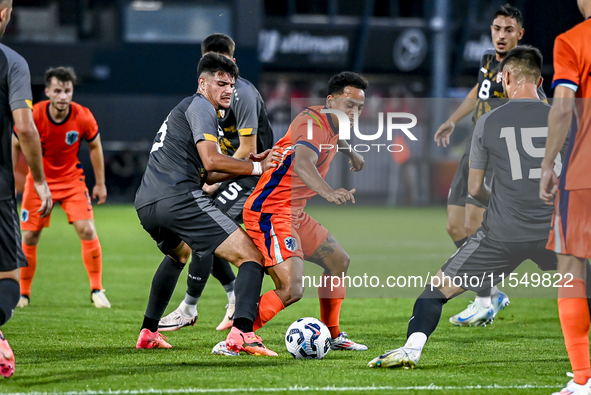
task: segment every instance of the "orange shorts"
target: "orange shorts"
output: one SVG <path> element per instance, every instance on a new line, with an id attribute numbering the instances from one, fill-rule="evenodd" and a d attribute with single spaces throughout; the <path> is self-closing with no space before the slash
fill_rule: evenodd
<path id="1" fill-rule="evenodd" d="M 69 223 L 81 220 L 94 219 L 90 196 L 84 180 L 77 180 L 70 183 L 50 184 L 50 189 L 52 197 L 55 206 L 58 202 L 67 215 Z M 21 230 L 38 231 L 45 227 L 49 227 L 51 214 L 43 219 L 37 211 L 41 206 L 41 201 L 36 192 L 32 182 L 26 181 L 21 208 Z"/>
<path id="2" fill-rule="evenodd" d="M 244 209 L 243 214 L 244 224 L 248 234 L 265 257 L 265 267 L 271 267 L 279 264 L 291 257 L 298 257 L 305 260 L 315 252 L 328 235 L 329 231 L 317 221 L 304 212 L 296 215 L 261 213 Z"/>
<path id="3" fill-rule="evenodd" d="M 571 255 L 580 258 L 591 258 L 591 189 L 569 191 L 559 190 L 556 197 L 555 205 L 555 209 L 552 221 L 552 227 L 546 248 L 560 254 Z"/>

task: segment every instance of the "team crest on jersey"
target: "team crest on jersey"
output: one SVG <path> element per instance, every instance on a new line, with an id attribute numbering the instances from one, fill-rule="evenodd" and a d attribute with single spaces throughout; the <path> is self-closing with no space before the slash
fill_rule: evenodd
<path id="1" fill-rule="evenodd" d="M 77 142 L 79 137 L 79 133 L 76 131 L 70 131 L 66 133 L 66 138 L 65 140 L 68 145 L 72 145 Z"/>
<path id="2" fill-rule="evenodd" d="M 496 81 L 497 83 L 501 83 L 502 79 L 502 72 L 499 71 L 496 77 Z"/>
<path id="3" fill-rule="evenodd" d="M 287 250 L 293 252 L 298 248 L 298 244 L 296 239 L 293 237 L 288 237 L 284 239 L 284 243 Z"/>
<path id="4" fill-rule="evenodd" d="M 21 221 L 23 222 L 27 222 L 29 218 L 29 214 L 28 210 L 24 209 L 22 209 L 21 214 Z"/>

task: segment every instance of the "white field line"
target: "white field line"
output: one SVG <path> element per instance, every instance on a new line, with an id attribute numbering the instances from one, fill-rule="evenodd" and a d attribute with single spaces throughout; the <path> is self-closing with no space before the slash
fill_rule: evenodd
<path id="1" fill-rule="evenodd" d="M 354 387 L 338 387 L 334 386 L 318 387 L 303 386 L 255 388 L 197 388 L 175 389 L 152 389 L 130 390 L 93 390 L 58 392 L 0 392 L 0 395 L 132 395 L 155 394 L 178 394 L 229 393 L 268 392 L 302 392 L 355 391 L 398 391 L 425 390 L 432 391 L 455 390 L 459 391 L 472 390 L 492 390 L 496 389 L 501 390 L 536 389 L 553 389 L 560 388 L 560 385 L 535 385 L 531 384 L 517 385 L 481 385 L 459 386 L 443 386 L 432 384 L 426 386 L 376 386 Z"/>

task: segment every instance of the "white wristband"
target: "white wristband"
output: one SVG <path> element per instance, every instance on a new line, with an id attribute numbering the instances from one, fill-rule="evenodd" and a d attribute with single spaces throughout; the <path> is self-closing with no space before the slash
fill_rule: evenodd
<path id="1" fill-rule="evenodd" d="M 253 169 L 251 173 L 251 175 L 261 175 L 262 173 L 262 166 L 260 162 L 252 162 L 253 164 Z"/>

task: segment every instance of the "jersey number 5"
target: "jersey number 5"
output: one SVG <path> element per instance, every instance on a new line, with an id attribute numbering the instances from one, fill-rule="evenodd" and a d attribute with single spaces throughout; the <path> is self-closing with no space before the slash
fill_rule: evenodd
<path id="1" fill-rule="evenodd" d="M 167 130 L 167 126 L 168 116 L 167 118 L 163 123 L 158 132 L 157 135 L 160 134 L 159 141 L 155 141 L 151 149 L 150 153 L 157 151 L 157 150 L 163 146 L 164 140 L 166 136 Z"/>
<path id="2" fill-rule="evenodd" d="M 520 155 L 517 146 L 516 132 L 514 127 L 505 127 L 501 129 L 500 137 L 505 139 L 508 151 L 512 180 L 519 180 L 523 178 L 522 168 Z M 545 154 L 545 147 L 538 148 L 533 145 L 533 138 L 542 138 L 548 136 L 548 127 L 537 127 L 535 128 L 520 128 L 522 147 L 526 154 L 533 158 L 543 158 Z M 531 179 L 541 179 L 541 168 L 530 168 L 528 178 Z M 558 176 L 562 168 L 560 154 L 555 159 L 554 171 Z"/>

